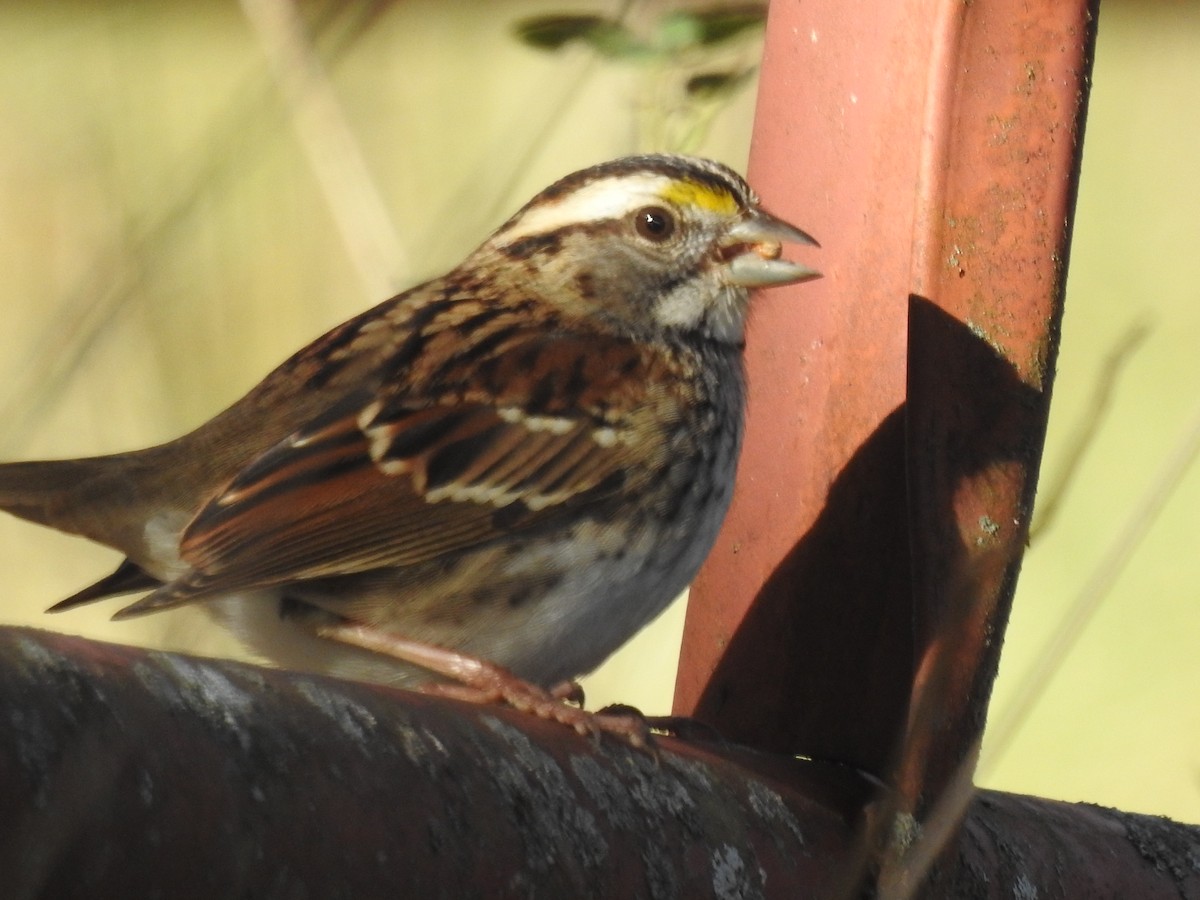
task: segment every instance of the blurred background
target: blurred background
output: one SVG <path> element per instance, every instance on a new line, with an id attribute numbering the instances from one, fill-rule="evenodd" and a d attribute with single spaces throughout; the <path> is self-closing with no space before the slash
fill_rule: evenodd
<path id="1" fill-rule="evenodd" d="M 240 396 L 293 350 L 367 305 L 450 267 L 535 191 L 570 170 L 639 149 L 699 152 L 745 169 L 761 32 L 755 7 L 673 2 L 338 2 L 45 2 L 0 2 L 0 459 L 93 455 L 161 442 L 194 427 Z M 1200 821 L 1200 476 L 1187 467 L 1200 431 L 1200 224 L 1200 3 L 1168 0 L 1104 0 L 1087 131 L 1059 369 L 1039 498 L 1039 528 L 1025 561 L 996 689 L 979 782 L 989 786 Z M 0 522 L 0 620 L 211 656 L 240 652 L 197 611 L 186 609 L 128 623 L 109 623 L 114 603 L 47 618 L 44 608 L 110 570 L 115 553 L 3 516 Z M 592 707 L 620 700 L 657 714 L 669 710 L 684 607 L 680 602 L 585 682 Z M 1164 499 L 1160 516 L 1145 509 L 1154 493 Z"/>

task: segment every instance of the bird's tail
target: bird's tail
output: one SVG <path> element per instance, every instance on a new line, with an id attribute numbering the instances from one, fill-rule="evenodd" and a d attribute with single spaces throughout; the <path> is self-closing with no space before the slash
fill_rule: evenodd
<path id="1" fill-rule="evenodd" d="M 146 476 L 146 454 L 154 451 L 90 458 L 0 464 L 0 509 L 24 519 L 66 532 L 78 534 L 114 548 L 128 555 L 115 572 L 53 606 L 51 611 L 59 611 L 104 597 L 157 587 L 161 582 L 141 568 L 152 552 L 148 545 L 146 519 L 153 506 L 152 484 Z"/>
<path id="2" fill-rule="evenodd" d="M 144 523 L 138 521 L 138 511 L 144 504 L 142 479 L 137 477 L 140 467 L 137 453 L 111 456 L 64 460 L 0 463 L 0 509 L 26 520 L 67 532 L 81 535 L 128 553 L 131 549 L 130 537 L 136 542 Z"/>
<path id="3" fill-rule="evenodd" d="M 71 532 L 79 532 L 75 520 L 76 496 L 95 474 L 91 459 L 19 462 L 0 465 L 0 508 L 23 519 Z"/>

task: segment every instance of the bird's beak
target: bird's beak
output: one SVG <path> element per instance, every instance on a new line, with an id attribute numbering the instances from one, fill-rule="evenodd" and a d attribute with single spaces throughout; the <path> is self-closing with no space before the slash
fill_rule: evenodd
<path id="1" fill-rule="evenodd" d="M 748 214 L 729 229 L 721 243 L 728 256 L 727 275 L 729 281 L 742 287 L 753 288 L 802 282 L 820 277 L 821 273 L 804 265 L 780 258 L 783 243 L 795 243 L 819 246 L 816 240 L 798 228 L 759 209 L 751 209 Z"/>

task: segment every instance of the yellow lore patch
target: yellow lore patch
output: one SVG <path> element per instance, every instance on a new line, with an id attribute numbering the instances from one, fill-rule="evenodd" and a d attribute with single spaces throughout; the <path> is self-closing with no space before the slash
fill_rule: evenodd
<path id="1" fill-rule="evenodd" d="M 737 212 L 737 202 L 731 194 L 712 185 L 688 180 L 674 180 L 665 186 L 660 195 L 664 199 L 678 206 L 695 206 L 725 215 L 731 215 Z"/>

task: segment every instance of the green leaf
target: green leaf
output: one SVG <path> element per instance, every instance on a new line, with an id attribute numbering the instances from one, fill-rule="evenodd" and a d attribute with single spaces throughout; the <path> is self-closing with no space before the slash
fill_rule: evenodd
<path id="1" fill-rule="evenodd" d="M 701 73 L 688 78 L 684 89 L 689 97 L 701 100 L 716 100 L 733 94 L 754 77 L 757 67 L 750 67 L 741 71 L 733 72 L 717 72 Z"/>
<path id="2" fill-rule="evenodd" d="M 767 9 L 766 4 L 730 4 L 688 14 L 695 22 L 698 43 L 703 46 L 711 46 L 731 40 L 749 30 L 764 26 Z"/>
<path id="3" fill-rule="evenodd" d="M 520 20 L 513 26 L 519 40 L 534 48 L 548 51 L 557 50 L 572 42 L 580 42 L 589 46 L 602 57 L 613 59 L 624 59 L 647 54 L 651 51 L 620 23 L 600 16 L 584 15 L 544 15 Z"/>
<path id="4" fill-rule="evenodd" d="M 700 44 L 703 36 L 702 28 L 695 15 L 686 11 L 676 11 L 664 15 L 659 21 L 657 29 L 657 44 L 660 50 L 670 53 L 692 48 Z"/>

